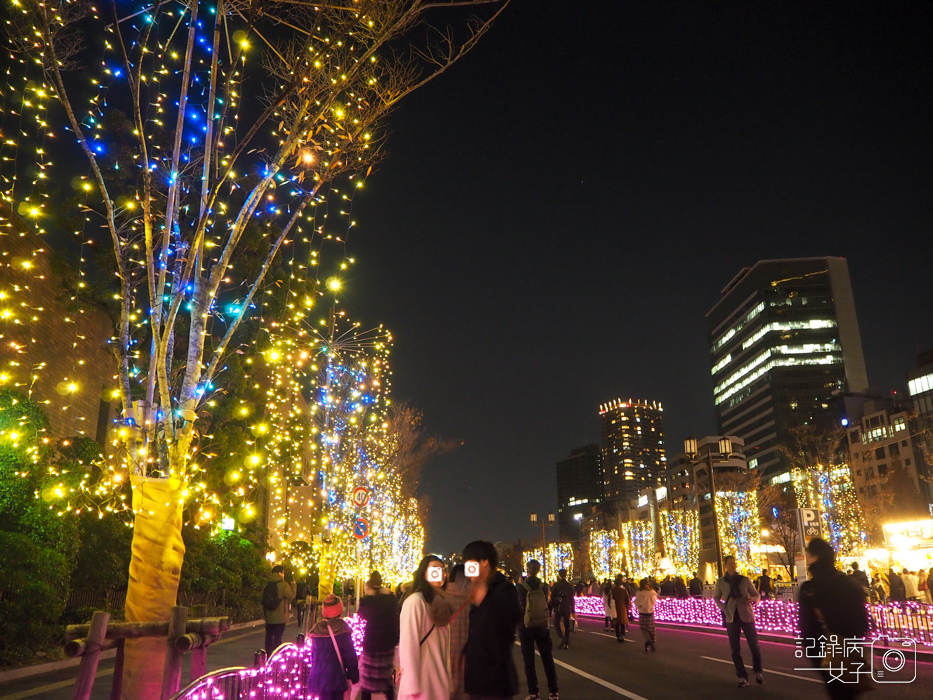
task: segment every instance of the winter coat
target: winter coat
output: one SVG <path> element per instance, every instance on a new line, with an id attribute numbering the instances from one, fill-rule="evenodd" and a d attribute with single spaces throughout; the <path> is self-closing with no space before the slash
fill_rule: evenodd
<path id="1" fill-rule="evenodd" d="M 311 644 L 311 663 L 307 683 L 308 694 L 312 697 L 321 694 L 342 692 L 348 688 L 348 679 L 353 683 L 359 682 L 359 673 L 357 656 L 352 641 L 351 630 L 345 621 L 340 618 L 319 620 L 310 632 Z M 340 652 L 341 664 L 329 632 L 328 627 L 333 631 Z"/>
<path id="2" fill-rule="evenodd" d="M 866 637 L 869 629 L 869 621 L 863 593 L 860 586 L 850 577 L 828 565 L 821 567 L 819 561 L 809 567 L 812 578 L 801 585 L 799 593 L 799 616 L 801 636 L 804 641 L 805 649 L 815 645 L 820 637 L 835 634 L 841 639 Z M 825 631 L 817 615 L 816 610 L 820 611 L 825 621 Z"/>
<path id="3" fill-rule="evenodd" d="M 398 644 L 400 633 L 400 620 L 395 597 L 391 592 L 365 596 L 360 599 L 359 615 L 366 623 L 363 644 L 363 650 L 367 652 L 380 652 L 391 651 Z"/>
<path id="4" fill-rule="evenodd" d="M 574 612 L 574 588 L 569 582 L 564 579 L 558 579 L 551 588 L 551 605 L 554 610 L 562 614 L 570 614 Z M 559 605 L 555 605 L 558 600 L 560 601 Z"/>
<path id="5" fill-rule="evenodd" d="M 627 618 L 627 612 L 631 606 L 631 597 L 626 587 L 622 586 L 613 585 L 611 592 L 614 604 L 615 616 L 622 619 L 623 623 Z"/>
<path id="6" fill-rule="evenodd" d="M 266 624 L 287 624 L 289 620 L 289 604 L 296 596 L 295 584 L 284 581 L 283 574 L 278 573 L 274 573 L 269 575 L 267 582 L 278 582 L 277 590 L 280 598 L 279 605 L 273 610 L 264 609 L 265 621 Z"/>
<path id="7" fill-rule="evenodd" d="M 524 615 L 527 603 L 527 597 L 529 592 L 525 587 L 526 584 L 531 590 L 536 590 L 541 589 L 545 597 L 545 601 L 549 599 L 550 590 L 547 584 L 543 582 L 536 576 L 530 576 L 522 583 L 517 586 L 517 591 L 522 617 L 522 624 L 524 627 Z"/>
<path id="8" fill-rule="evenodd" d="M 441 625 L 441 620 L 432 619 L 431 608 L 420 591 L 407 596 L 402 606 L 400 622 L 399 661 L 401 672 L 401 680 L 399 686 L 399 700 L 403 700 L 413 695 L 421 694 L 423 700 L 447 700 L 450 694 L 449 685 L 449 613 Z M 434 599 L 439 600 L 442 594 L 436 593 Z"/>
<path id="9" fill-rule="evenodd" d="M 755 621 L 753 604 L 759 602 L 761 597 L 749 578 L 736 573 L 733 578 L 729 573 L 719 579 L 714 587 L 713 598 L 722 611 L 725 623 L 733 623 L 737 612 L 741 621 L 746 623 Z"/>
<path id="10" fill-rule="evenodd" d="M 907 596 L 904 582 L 900 576 L 892 571 L 888 573 L 889 599 L 893 602 L 906 602 Z"/>
<path id="11" fill-rule="evenodd" d="M 500 697 L 512 697 L 518 693 L 518 675 L 513 659 L 512 650 L 516 627 L 523 617 L 515 587 L 509 584 L 501 572 L 496 571 L 488 583 L 488 589 L 480 604 L 473 607 L 470 613 L 470 627 L 465 653 L 464 690 L 469 695 Z"/>
<path id="12" fill-rule="evenodd" d="M 647 590 L 638 590 L 635 597 L 636 607 L 640 613 L 648 613 L 653 614 L 659 596 L 657 592 L 651 588 Z"/>
<path id="13" fill-rule="evenodd" d="M 703 594 L 703 582 L 699 578 L 695 577 L 689 581 L 689 588 L 690 596 L 696 598 L 702 598 Z"/>
<path id="14" fill-rule="evenodd" d="M 917 577 L 913 574 L 908 572 L 901 575 L 905 590 L 907 600 L 919 598 L 919 592 L 917 582 Z"/>
<path id="15" fill-rule="evenodd" d="M 677 598 L 682 599 L 688 598 L 687 588 L 684 581 L 682 577 L 678 576 L 674 578 L 674 585 Z"/>

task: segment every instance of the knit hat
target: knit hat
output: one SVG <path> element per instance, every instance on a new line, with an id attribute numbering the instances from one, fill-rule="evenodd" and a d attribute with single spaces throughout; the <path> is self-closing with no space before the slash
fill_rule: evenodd
<path id="1" fill-rule="evenodd" d="M 344 610 L 343 604 L 340 598 L 330 593 L 324 600 L 322 606 L 322 613 L 324 618 L 336 618 L 341 616 Z"/>

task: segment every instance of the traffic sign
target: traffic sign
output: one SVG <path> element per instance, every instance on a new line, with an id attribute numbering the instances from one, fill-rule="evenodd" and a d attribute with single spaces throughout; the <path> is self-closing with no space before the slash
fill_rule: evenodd
<path id="1" fill-rule="evenodd" d="M 369 489 L 363 486 L 360 486 L 355 488 L 352 494 L 352 499 L 355 505 L 359 508 L 361 508 L 367 505 L 370 497 L 370 493 Z"/>
<path id="2" fill-rule="evenodd" d="M 353 534 L 357 539 L 362 540 L 368 536 L 370 528 L 370 523 L 366 518 L 358 517 L 354 523 Z"/>

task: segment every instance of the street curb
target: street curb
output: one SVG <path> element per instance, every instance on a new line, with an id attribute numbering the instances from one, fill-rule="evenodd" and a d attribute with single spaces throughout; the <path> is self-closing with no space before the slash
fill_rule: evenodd
<path id="1" fill-rule="evenodd" d="M 38 664 L 0 672 L 0 685 L 11 682 L 78 666 L 81 661 L 81 657 L 75 657 L 52 662 Z M 228 632 L 255 627 L 264 624 L 264 620 L 260 619 L 242 623 L 238 623 L 230 626 Z M 100 660 L 115 658 L 117 649 L 108 649 L 100 653 Z"/>

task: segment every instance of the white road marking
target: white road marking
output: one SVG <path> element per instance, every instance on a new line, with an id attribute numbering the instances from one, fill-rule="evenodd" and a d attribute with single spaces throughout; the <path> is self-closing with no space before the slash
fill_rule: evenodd
<path id="1" fill-rule="evenodd" d="M 821 679 L 817 678 L 801 676 L 772 670 L 765 671 L 765 675 L 778 675 L 814 683 L 822 684 L 823 682 Z M 701 656 L 700 658 L 716 662 L 732 665 L 734 664 L 731 660 L 726 660 L 705 656 Z"/>
<path id="2" fill-rule="evenodd" d="M 579 631 L 585 632 L 597 635 L 615 639 L 615 635 L 610 635 L 610 634 L 580 629 Z M 625 638 L 624 641 L 631 643 L 636 643 L 635 640 Z"/>
<path id="3" fill-rule="evenodd" d="M 584 671 L 554 657 L 554 664 L 568 670 L 595 683 L 631 700 L 646 700 L 648 699 L 633 692 L 620 687 Z M 519 642 L 515 641 L 514 644 L 520 646 Z M 535 654 L 540 656 L 540 654 L 536 649 Z"/>

